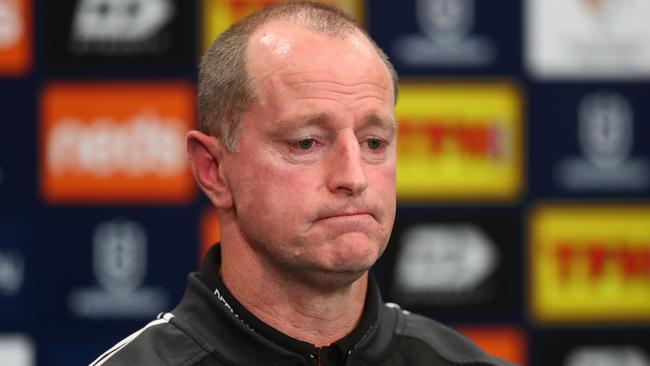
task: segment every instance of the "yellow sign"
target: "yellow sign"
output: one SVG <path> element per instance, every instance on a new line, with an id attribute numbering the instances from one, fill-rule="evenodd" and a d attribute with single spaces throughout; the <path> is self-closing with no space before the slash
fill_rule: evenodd
<path id="1" fill-rule="evenodd" d="M 203 39 L 202 43 L 204 51 L 209 46 L 216 37 L 224 31 L 232 24 L 242 19 L 254 11 L 273 4 L 281 2 L 281 0 L 203 0 Z M 362 27 L 364 24 L 364 9 L 363 0 L 326 0 L 318 2 L 329 3 L 335 5 L 357 20 Z"/>
<path id="2" fill-rule="evenodd" d="M 518 88 L 510 83 L 401 83 L 396 114 L 399 123 L 397 191 L 399 199 L 467 200 L 472 199 L 513 200 L 521 194 L 523 177 L 522 138 L 522 100 Z"/>
<path id="3" fill-rule="evenodd" d="M 533 315 L 537 321 L 562 323 L 583 322 L 650 321 L 650 205 L 638 206 L 581 206 L 559 205 L 555 206 L 541 206 L 532 213 L 530 225 L 530 302 Z"/>

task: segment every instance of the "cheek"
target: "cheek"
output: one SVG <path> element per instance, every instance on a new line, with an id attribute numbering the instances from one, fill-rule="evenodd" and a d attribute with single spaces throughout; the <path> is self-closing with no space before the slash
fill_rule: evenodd
<path id="1" fill-rule="evenodd" d="M 279 167 L 267 161 L 256 164 L 250 161 L 240 163 L 240 173 L 237 178 L 237 193 L 235 199 L 238 208 L 248 211 L 248 216 L 256 217 L 262 221 L 266 221 L 269 217 L 276 221 L 281 220 L 288 223 L 296 220 L 305 214 L 304 209 L 310 206 L 310 197 L 315 191 L 314 180 L 309 178 L 309 171 L 296 171 Z"/>
<path id="2" fill-rule="evenodd" d="M 376 190 L 386 194 L 385 198 L 394 200 L 395 198 L 396 188 L 396 171 L 394 163 L 378 167 L 373 173 L 373 182 Z"/>
<path id="3" fill-rule="evenodd" d="M 374 198 L 383 205 L 386 221 L 392 224 L 395 216 L 396 202 L 396 172 L 394 164 L 379 168 L 373 172 L 372 181 L 373 185 L 373 189 L 376 193 L 377 197 Z"/>

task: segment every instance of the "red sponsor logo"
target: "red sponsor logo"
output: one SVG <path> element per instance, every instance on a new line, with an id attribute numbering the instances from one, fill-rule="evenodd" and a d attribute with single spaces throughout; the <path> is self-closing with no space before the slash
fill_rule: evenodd
<path id="1" fill-rule="evenodd" d="M 563 240 L 558 243 L 555 252 L 558 264 L 559 277 L 564 280 L 571 280 L 577 278 L 586 278 L 592 281 L 597 281 L 607 277 L 608 271 L 616 271 L 623 280 L 644 280 L 650 282 L 650 242 L 631 243 L 624 240 L 615 242 L 599 241 L 580 242 L 572 240 Z"/>
<path id="2" fill-rule="evenodd" d="M 504 144 L 506 138 L 506 132 L 501 125 L 492 124 L 488 121 L 475 121 L 471 123 L 465 123 L 460 120 L 451 122 L 447 120 L 443 121 L 429 120 L 414 123 L 400 119 L 399 136 L 400 142 L 398 146 L 400 153 L 411 153 L 418 154 L 423 152 L 435 158 L 445 153 L 455 153 L 466 158 L 476 158 L 494 160 L 503 160 L 506 156 Z M 412 143 L 418 140 L 422 143 Z"/>

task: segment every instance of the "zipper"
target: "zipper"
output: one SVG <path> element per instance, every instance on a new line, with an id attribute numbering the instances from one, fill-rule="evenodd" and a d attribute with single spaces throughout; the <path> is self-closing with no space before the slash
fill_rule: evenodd
<path id="1" fill-rule="evenodd" d="M 317 366 L 321 366 L 321 361 L 320 356 L 321 358 L 321 353 L 322 347 L 319 347 L 317 351 Z"/>

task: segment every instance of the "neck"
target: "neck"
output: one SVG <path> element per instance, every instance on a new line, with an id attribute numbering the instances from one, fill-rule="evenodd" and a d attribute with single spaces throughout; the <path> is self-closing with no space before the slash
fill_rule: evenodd
<path id="1" fill-rule="evenodd" d="M 342 285 L 325 291 L 321 288 L 316 288 L 296 279 L 297 276 L 285 276 L 266 261 L 243 240 L 228 240 L 222 234 L 223 244 L 221 250 L 222 254 L 221 277 L 227 288 L 238 301 L 260 320 L 286 335 L 302 341 L 310 343 L 317 347 L 328 345 L 344 337 L 353 330 L 361 318 L 367 289 L 367 273 L 348 285 Z"/>

